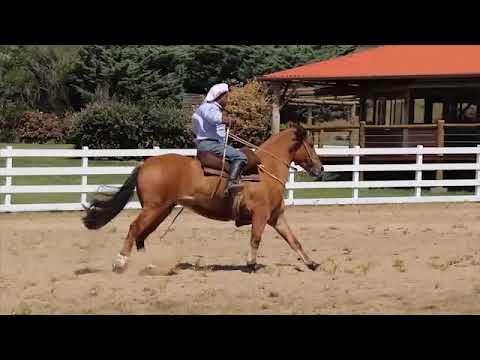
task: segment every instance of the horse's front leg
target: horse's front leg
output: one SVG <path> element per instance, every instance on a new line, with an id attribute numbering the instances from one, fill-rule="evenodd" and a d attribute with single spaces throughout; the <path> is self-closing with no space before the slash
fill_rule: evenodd
<path id="1" fill-rule="evenodd" d="M 290 228 L 286 220 L 284 212 L 282 213 L 274 224 L 271 225 L 278 233 L 290 246 L 300 257 L 305 264 L 308 268 L 314 271 L 318 268 L 319 264 L 315 263 L 307 254 L 298 240 Z"/>
<path id="2" fill-rule="evenodd" d="M 252 225 L 251 232 L 250 247 L 247 262 L 247 266 L 250 271 L 256 271 L 256 263 L 257 253 L 259 248 L 263 233 L 265 229 L 267 222 L 267 214 L 265 211 L 261 211 L 257 210 L 256 212 L 252 214 Z"/>

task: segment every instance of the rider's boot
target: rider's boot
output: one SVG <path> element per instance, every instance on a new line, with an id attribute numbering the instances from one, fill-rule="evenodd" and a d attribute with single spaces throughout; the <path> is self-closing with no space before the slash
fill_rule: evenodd
<path id="1" fill-rule="evenodd" d="M 230 194 L 240 191 L 243 187 L 243 186 L 240 182 L 240 178 L 244 169 L 246 165 L 244 161 L 240 161 L 236 160 L 238 161 L 233 161 L 230 165 L 229 179 L 227 187 L 225 191 L 225 195 Z"/>

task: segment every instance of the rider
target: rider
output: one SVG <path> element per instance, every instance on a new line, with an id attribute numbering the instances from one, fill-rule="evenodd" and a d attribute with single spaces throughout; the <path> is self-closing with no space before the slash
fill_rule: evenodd
<path id="1" fill-rule="evenodd" d="M 198 151 L 210 151 L 223 158 L 226 130 L 226 126 L 230 127 L 235 123 L 234 119 L 224 114 L 223 112 L 228 103 L 229 91 L 228 85 L 224 83 L 220 83 L 213 86 L 208 93 L 204 101 L 192 116 L 193 128 L 196 137 L 195 141 Z M 240 188 L 239 180 L 243 170 L 248 162 L 246 155 L 239 150 L 227 145 L 225 158 L 230 164 L 229 180 L 226 192 Z"/>

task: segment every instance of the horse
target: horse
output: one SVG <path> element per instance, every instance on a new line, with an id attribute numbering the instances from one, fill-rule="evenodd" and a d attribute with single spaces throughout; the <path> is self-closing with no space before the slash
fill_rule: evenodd
<path id="1" fill-rule="evenodd" d="M 119 214 L 128 202 L 136 189 L 141 206 L 141 212 L 131 224 L 123 246 L 113 262 L 113 271 L 120 273 L 126 269 L 135 242 L 137 251 L 145 251 L 145 240 L 167 217 L 176 205 L 185 207 L 204 217 L 220 221 L 232 221 L 232 200 L 221 191 L 215 192 L 219 188 L 225 188 L 227 179 L 221 176 L 207 176 L 204 166 L 198 159 L 176 154 L 166 154 L 149 158 L 136 167 L 120 189 L 115 193 L 108 195 L 106 199 L 94 199 L 86 209 L 86 214 L 82 220 L 86 228 L 92 230 L 99 229 L 108 223 Z M 273 227 L 276 231 L 298 255 L 308 268 L 314 271 L 320 266 L 312 260 L 290 228 L 285 215 L 284 193 L 291 163 L 298 165 L 315 178 L 320 179 L 323 173 L 323 165 L 315 151 L 312 138 L 303 127 L 296 125 L 273 135 L 254 152 L 260 164 L 258 174 L 258 181 L 242 181 L 243 187 L 238 205 L 237 226 L 251 225 L 250 244 L 246 266 L 252 273 L 258 268 L 256 257 L 266 225 Z"/>

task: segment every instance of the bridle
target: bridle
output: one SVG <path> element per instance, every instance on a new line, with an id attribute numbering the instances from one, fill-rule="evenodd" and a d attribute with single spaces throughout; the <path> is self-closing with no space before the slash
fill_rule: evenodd
<path id="1" fill-rule="evenodd" d="M 247 146 L 253 148 L 258 151 L 262 152 L 268 155 L 283 164 L 288 168 L 292 170 L 296 170 L 296 168 L 292 166 L 288 163 L 278 157 L 270 152 L 255 145 L 235 135 L 230 133 L 230 137 L 234 140 Z"/>
<path id="2" fill-rule="evenodd" d="M 306 146 L 305 139 L 302 143 L 309 158 L 312 163 L 314 163 L 314 161 L 313 157 L 310 152 L 307 145 Z"/>
<path id="3" fill-rule="evenodd" d="M 242 144 L 255 149 L 268 155 L 284 165 L 289 169 L 294 171 L 298 171 L 298 169 L 278 157 L 270 152 L 255 145 L 231 133 L 228 135 L 234 140 Z M 274 179 L 279 182 L 285 187 L 285 183 L 276 176 L 266 169 L 263 164 L 258 165 L 259 169 Z M 306 144 L 305 140 L 302 140 L 302 146 L 304 147 L 308 157 L 313 164 L 314 162 L 313 157 Z"/>

